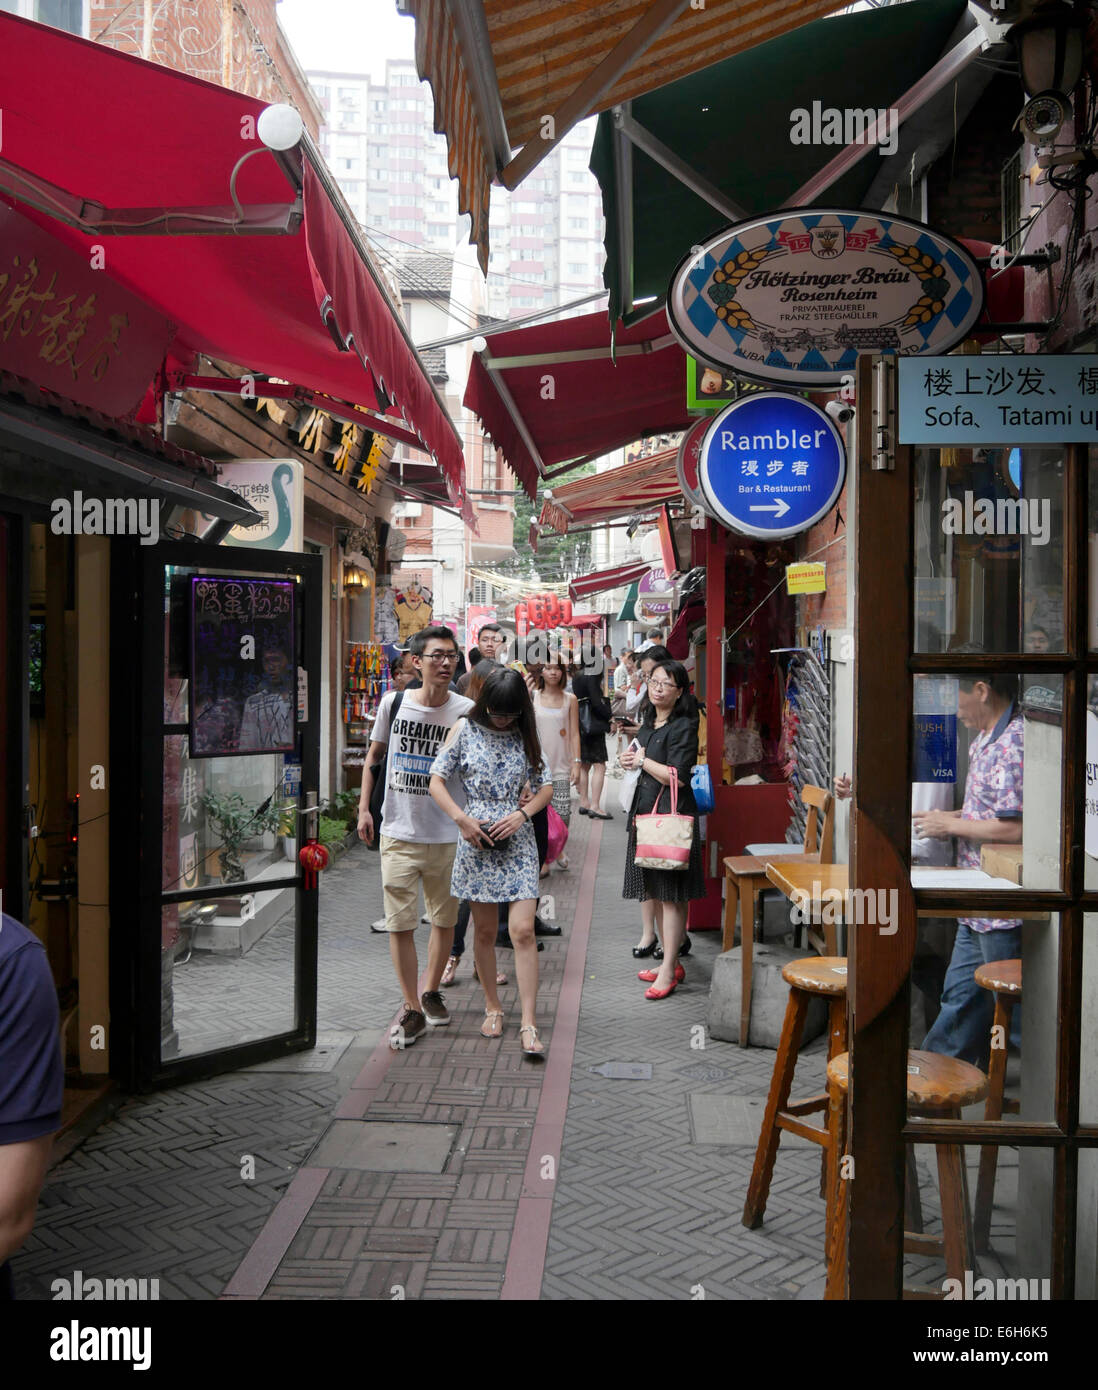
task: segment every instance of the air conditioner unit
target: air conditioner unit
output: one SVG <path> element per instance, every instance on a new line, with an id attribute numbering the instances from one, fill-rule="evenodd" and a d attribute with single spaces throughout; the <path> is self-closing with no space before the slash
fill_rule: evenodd
<path id="1" fill-rule="evenodd" d="M 418 502 L 403 501 L 394 504 L 391 514 L 393 518 L 415 518 L 422 516 L 423 504 Z"/>

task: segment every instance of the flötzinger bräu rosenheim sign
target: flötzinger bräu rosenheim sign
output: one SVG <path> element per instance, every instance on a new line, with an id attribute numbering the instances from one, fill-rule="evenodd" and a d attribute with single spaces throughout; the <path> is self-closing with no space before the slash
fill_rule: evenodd
<path id="1" fill-rule="evenodd" d="M 839 385 L 854 369 L 859 353 L 870 352 L 908 356 L 946 352 L 966 337 L 983 310 L 984 282 L 975 261 L 956 243 L 918 222 L 870 212 L 813 208 L 787 211 L 739 223 L 691 250 L 672 278 L 667 304 L 668 324 L 688 352 L 741 376 L 798 387 Z"/>

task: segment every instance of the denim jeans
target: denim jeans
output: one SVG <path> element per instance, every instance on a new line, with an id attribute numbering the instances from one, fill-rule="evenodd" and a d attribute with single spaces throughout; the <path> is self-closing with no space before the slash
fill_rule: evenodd
<path id="1" fill-rule="evenodd" d="M 981 964 L 1021 957 L 1022 927 L 976 932 L 962 922 L 958 924 L 952 956 L 946 975 L 939 1014 L 923 1043 L 923 1050 L 949 1055 L 985 1068 L 990 1054 L 990 1032 L 994 1010 L 995 993 L 978 986 L 973 974 Z M 1010 1044 L 1021 1047 L 1020 1008 L 1016 1005 L 1012 1012 Z"/>

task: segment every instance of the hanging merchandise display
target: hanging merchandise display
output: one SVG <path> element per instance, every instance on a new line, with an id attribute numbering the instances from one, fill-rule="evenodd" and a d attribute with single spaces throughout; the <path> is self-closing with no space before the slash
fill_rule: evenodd
<path id="1" fill-rule="evenodd" d="M 379 581 L 376 593 L 374 616 L 374 637 L 380 645 L 396 645 L 400 639 L 400 626 L 395 610 L 396 597 L 392 588 L 388 582 Z"/>
<path id="2" fill-rule="evenodd" d="M 392 686 L 384 647 L 377 643 L 348 642 L 343 710 L 343 722 L 349 726 L 348 734 L 351 739 L 363 739 L 367 737 L 366 724 L 373 718 L 382 697 Z"/>
<path id="3" fill-rule="evenodd" d="M 867 211 L 813 208 L 788 210 L 736 224 L 689 251 L 672 278 L 667 303 L 668 325 L 688 352 L 746 378 L 798 387 L 838 386 L 854 372 L 859 352 L 911 355 L 942 354 L 965 339 L 984 309 L 984 284 L 979 268 L 963 246 L 920 223 Z"/>

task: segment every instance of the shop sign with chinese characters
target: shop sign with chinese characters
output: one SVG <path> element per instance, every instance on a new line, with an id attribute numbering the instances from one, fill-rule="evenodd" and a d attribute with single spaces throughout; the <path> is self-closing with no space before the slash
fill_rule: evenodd
<path id="1" fill-rule="evenodd" d="M 786 566 L 786 575 L 787 591 L 790 595 L 802 593 L 821 593 L 826 591 L 826 564 L 802 562 Z"/>
<path id="2" fill-rule="evenodd" d="M 667 298 L 668 325 L 687 351 L 707 363 L 731 369 L 731 374 L 794 387 L 837 386 L 854 370 L 860 352 L 907 355 L 940 354 L 964 340 L 984 309 L 984 284 L 976 263 L 957 243 L 922 224 L 884 214 L 833 208 L 788 210 L 736 224 L 691 249 L 674 274 Z M 700 394 L 720 394 L 724 385 L 702 376 Z"/>
<path id="3" fill-rule="evenodd" d="M 10 207 L 0 206 L 0 368 L 117 419 L 131 413 L 141 402 L 175 334 L 175 326 L 110 277 L 105 268 L 95 269 L 89 259 L 56 240 Z"/>
<path id="4" fill-rule="evenodd" d="M 954 356 L 899 361 L 899 441 L 903 444 L 939 444 L 953 447 L 1004 442 L 1013 444 L 1087 442 L 1098 439 L 1098 355 L 1097 354 Z"/>

